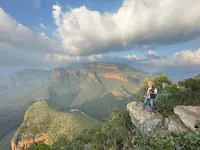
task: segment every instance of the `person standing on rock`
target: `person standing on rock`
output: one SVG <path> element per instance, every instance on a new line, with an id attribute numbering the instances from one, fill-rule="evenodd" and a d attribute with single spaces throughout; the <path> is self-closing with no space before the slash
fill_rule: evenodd
<path id="1" fill-rule="evenodd" d="M 157 94 L 157 88 L 154 87 L 152 81 L 148 81 L 148 88 L 147 92 L 145 96 L 144 104 L 143 105 L 143 109 L 145 109 L 147 102 L 150 101 L 151 107 L 151 111 L 153 116 L 154 114 L 154 99 L 156 98 Z"/>

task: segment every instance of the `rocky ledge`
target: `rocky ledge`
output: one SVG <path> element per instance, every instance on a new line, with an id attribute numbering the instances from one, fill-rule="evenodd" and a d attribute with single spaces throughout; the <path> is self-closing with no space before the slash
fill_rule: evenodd
<path id="1" fill-rule="evenodd" d="M 184 124 L 190 129 L 194 131 L 195 130 L 194 125 L 198 122 L 196 121 L 200 120 L 200 106 L 178 106 L 174 108 L 174 113 L 178 115 Z"/>
<path id="2" fill-rule="evenodd" d="M 127 108 L 130 113 L 130 115 L 132 122 L 141 133 L 145 136 L 149 136 L 153 135 L 154 132 L 161 126 L 163 118 L 158 112 L 155 112 L 155 115 L 153 115 L 150 113 L 150 109 L 148 106 L 144 111 L 142 108 L 142 103 L 140 102 L 134 101 L 136 102 L 129 103 L 127 106 Z"/>
<path id="3" fill-rule="evenodd" d="M 168 132 L 184 132 L 190 130 L 195 131 L 194 127 L 198 120 L 200 120 L 200 106 L 178 106 L 174 108 L 174 114 L 167 117 L 163 117 L 162 115 L 157 112 L 153 115 L 151 113 L 150 107 L 147 107 L 144 111 L 142 108 L 142 103 L 137 101 L 136 101 L 129 103 L 127 106 L 127 110 L 129 111 L 132 122 L 141 133 L 143 136 L 147 136 L 147 137 L 151 136 L 158 130 L 165 130 Z"/>

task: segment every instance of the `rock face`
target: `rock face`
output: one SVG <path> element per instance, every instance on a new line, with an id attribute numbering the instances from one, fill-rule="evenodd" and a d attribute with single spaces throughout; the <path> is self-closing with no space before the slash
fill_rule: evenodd
<path id="1" fill-rule="evenodd" d="M 129 68 L 129 66 L 125 65 L 121 67 L 120 66 L 119 64 L 103 63 L 93 63 L 87 66 L 83 66 L 79 68 L 73 68 L 69 67 L 65 68 L 57 68 L 53 70 L 52 71 L 52 80 L 59 80 L 63 82 L 64 81 L 70 77 L 75 77 L 79 79 L 83 79 L 87 77 L 92 78 L 101 78 L 101 77 L 109 79 L 113 79 L 118 80 L 122 82 L 128 82 L 130 77 L 133 80 L 140 80 L 144 74 L 144 76 L 146 76 L 145 73 L 140 72 L 138 76 L 138 71 L 132 70 L 134 69 Z M 142 76 L 140 75 L 143 74 Z"/>
<path id="2" fill-rule="evenodd" d="M 113 79 L 115 79 L 123 81 L 129 81 L 127 79 L 120 74 L 112 72 L 110 73 L 101 73 L 100 76 L 102 76 L 106 78 Z"/>
<path id="3" fill-rule="evenodd" d="M 178 115 L 183 123 L 189 128 L 194 131 L 195 129 L 194 127 L 198 120 L 200 120 L 200 106 L 178 106 L 174 108 L 174 113 Z"/>
<path id="4" fill-rule="evenodd" d="M 42 100 L 43 101 L 38 101 L 35 103 L 26 111 L 23 122 L 16 132 L 11 142 L 11 144 L 12 150 L 24 150 L 31 147 L 33 143 L 44 142 L 44 143 L 49 145 L 53 144 L 56 140 L 56 137 L 59 137 L 61 134 L 69 139 L 71 139 L 86 129 L 88 129 L 94 126 L 97 122 L 97 121 L 90 117 L 85 114 L 78 112 L 65 112 L 59 111 L 49 106 L 47 102 Z"/>
<path id="5" fill-rule="evenodd" d="M 166 129 L 170 132 L 174 132 L 179 133 L 184 132 L 188 130 L 187 128 L 180 119 L 177 115 L 171 115 L 167 118 L 164 118 L 164 125 L 165 129 Z"/>
<path id="6" fill-rule="evenodd" d="M 45 135 L 40 135 L 34 138 L 24 140 L 18 141 L 17 141 L 13 139 L 11 142 L 11 146 L 12 150 L 22 150 L 30 148 L 34 143 L 43 142 L 44 142 L 46 138 Z M 46 144 L 48 144 L 47 142 Z"/>
<path id="7" fill-rule="evenodd" d="M 144 111 L 142 108 L 142 103 L 140 102 L 135 102 L 137 101 L 133 102 L 132 102 L 127 105 L 127 108 L 130 113 L 130 115 L 132 122 L 136 127 L 136 128 L 140 130 L 141 134 L 148 137 L 153 135 L 155 131 L 161 127 L 162 125 L 163 117 L 157 112 L 155 112 L 155 115 L 152 115 L 149 110 L 151 109 L 147 108 Z"/>

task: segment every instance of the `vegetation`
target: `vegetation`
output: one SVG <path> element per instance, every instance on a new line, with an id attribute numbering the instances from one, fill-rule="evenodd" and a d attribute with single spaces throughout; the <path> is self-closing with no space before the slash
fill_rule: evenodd
<path id="1" fill-rule="evenodd" d="M 71 139 L 80 133 L 84 130 L 90 128 L 97 123 L 97 121 L 85 115 L 78 112 L 67 112 L 69 113 L 62 112 L 55 107 L 55 110 L 53 106 L 49 107 L 48 103 L 45 101 L 39 101 L 35 103 L 27 110 L 27 111 L 24 118 L 24 121 L 15 134 L 14 140 L 16 144 L 18 140 L 26 138 L 32 139 L 33 136 L 41 136 L 45 134 L 47 139 L 49 143 L 53 143 L 60 135 L 64 136 L 69 139 Z"/>
<path id="2" fill-rule="evenodd" d="M 199 132 L 200 122 L 196 124 L 197 132 L 190 132 L 178 134 L 162 133 L 163 132 L 157 133 L 151 138 L 146 138 L 139 134 L 131 122 L 128 112 L 121 112 L 118 110 L 111 112 L 107 121 L 102 123 L 100 123 L 79 112 L 70 113 L 63 112 L 57 105 L 62 106 L 69 111 L 73 107 L 69 106 L 73 102 L 75 102 L 75 108 L 82 110 L 86 113 L 103 120 L 102 117 L 107 117 L 110 110 L 116 107 L 121 108 L 125 108 L 126 105 L 131 99 L 123 99 L 123 101 L 117 101 L 114 96 L 110 93 L 115 85 L 110 86 L 108 83 L 111 83 L 115 81 L 105 79 L 101 80 L 103 82 L 85 86 L 89 82 L 84 80 L 81 85 L 85 90 L 73 92 L 67 88 L 72 86 L 70 83 L 65 84 L 59 89 L 60 84 L 51 85 L 49 88 L 51 98 L 54 99 L 58 98 L 61 101 L 52 101 L 51 105 L 44 101 L 39 101 L 31 106 L 25 115 L 25 120 L 16 133 L 15 138 L 31 137 L 34 135 L 47 134 L 50 142 L 50 146 L 46 145 L 43 143 L 39 143 L 33 146 L 32 150 L 41 150 L 39 149 L 48 150 L 133 150 L 131 149 L 140 150 L 152 149 L 156 150 L 165 149 L 169 150 L 178 149 L 184 150 L 195 149 L 200 149 L 200 130 Z M 164 116 L 168 116 L 173 113 L 173 108 L 178 105 L 195 105 L 199 104 L 200 95 L 198 95 L 200 91 L 200 78 L 198 77 L 187 79 L 174 85 L 169 78 L 161 73 L 152 78 L 148 78 L 141 83 L 141 87 L 137 95 L 138 100 L 143 101 L 145 97 L 143 97 L 147 87 L 147 81 L 152 80 L 159 91 L 156 102 L 156 109 Z M 98 99 L 104 92 L 104 88 L 100 86 L 105 83 L 107 83 L 107 89 L 108 94 L 105 94 L 102 98 Z M 83 103 L 82 99 L 87 99 Z M 68 101 L 65 99 L 69 97 Z M 72 100 L 76 97 L 75 101 Z M 100 88 L 102 91 L 98 91 Z"/>
<path id="3" fill-rule="evenodd" d="M 162 132 L 156 133 L 152 138 L 146 138 L 139 134 L 132 124 L 129 116 L 127 112 L 121 112 L 116 110 L 111 113 L 108 122 L 100 123 L 96 126 L 89 130 L 84 131 L 81 135 L 71 140 L 64 137 L 60 137 L 51 147 L 51 150 L 90 150 L 133 150 L 131 149 L 140 150 L 145 150 L 149 149 L 158 150 L 162 149 L 171 150 L 178 149 L 185 150 L 189 150 L 193 149 L 200 150 L 200 130 L 197 130 L 197 132 L 190 132 L 179 134 L 173 134 Z M 199 128 L 200 121 L 196 126 L 196 128 Z"/>
<path id="4" fill-rule="evenodd" d="M 177 83 L 172 83 L 172 82 L 165 74 L 161 73 L 160 72 L 157 76 L 150 78 L 145 79 L 140 85 L 140 89 L 136 97 L 139 101 L 143 102 L 144 100 L 144 96 L 147 89 L 147 81 L 151 80 L 154 84 L 154 86 L 158 88 L 158 95 L 156 99 L 155 98 L 156 104 L 156 109 L 164 116 L 168 116 L 173 113 L 173 108 L 177 106 L 178 105 L 200 105 L 200 79 L 197 75 L 197 77 L 187 79 L 183 81 L 181 81 Z"/>
<path id="5" fill-rule="evenodd" d="M 156 106 L 158 110 L 162 115 L 166 116 L 170 115 L 173 111 L 173 108 L 179 105 L 200 105 L 200 78 L 196 77 L 194 78 L 190 78 L 183 81 L 181 81 L 176 84 L 172 84 L 165 87 L 165 89 L 163 89 L 159 97 L 158 96 L 158 101 L 157 106 Z"/>

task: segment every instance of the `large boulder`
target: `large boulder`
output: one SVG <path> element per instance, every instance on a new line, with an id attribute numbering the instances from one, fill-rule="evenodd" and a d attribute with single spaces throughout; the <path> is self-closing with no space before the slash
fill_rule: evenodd
<path id="1" fill-rule="evenodd" d="M 165 117 L 164 120 L 164 125 L 165 129 L 166 129 L 170 132 L 174 132 L 179 133 L 184 132 L 188 130 L 187 128 L 177 115 L 173 115 L 175 114 L 168 116 L 170 117 Z"/>
<path id="2" fill-rule="evenodd" d="M 142 108 L 142 103 L 137 101 L 136 101 L 129 103 L 127 106 L 127 110 L 129 111 L 132 122 L 141 133 L 144 136 L 150 137 L 151 136 L 155 133 L 154 132 L 162 126 L 163 119 L 162 115 L 157 112 L 155 112 L 155 115 L 152 115 L 150 111 L 150 108 L 147 107 L 144 111 Z"/>
<path id="3" fill-rule="evenodd" d="M 194 131 L 195 129 L 194 127 L 198 120 L 200 120 L 200 106 L 178 106 L 174 108 L 174 113 L 178 115 L 183 123 L 189 128 Z"/>

